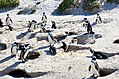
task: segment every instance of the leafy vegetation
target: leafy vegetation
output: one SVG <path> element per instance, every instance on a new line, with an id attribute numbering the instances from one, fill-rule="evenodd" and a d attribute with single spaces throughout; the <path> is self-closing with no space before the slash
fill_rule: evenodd
<path id="1" fill-rule="evenodd" d="M 79 0 L 74 0 L 76 1 L 72 0 L 63 0 L 63 2 L 59 5 L 58 10 L 60 13 L 65 14 L 69 14 L 75 7 L 79 6 L 80 2 L 79 4 Z"/>
<path id="2" fill-rule="evenodd" d="M 114 2 L 118 4 L 119 4 L 119 0 L 107 0 L 107 2 L 113 3 Z"/>
<path id="3" fill-rule="evenodd" d="M 96 0 L 84 0 L 83 3 L 83 4 L 82 8 L 86 11 L 92 12 L 93 11 L 96 9 L 100 9 L 101 6 L 100 3 L 96 2 Z"/>
<path id="4" fill-rule="evenodd" d="M 20 2 L 18 1 L 20 0 L 0 0 L 0 8 L 4 8 L 11 7 L 18 6 Z"/>

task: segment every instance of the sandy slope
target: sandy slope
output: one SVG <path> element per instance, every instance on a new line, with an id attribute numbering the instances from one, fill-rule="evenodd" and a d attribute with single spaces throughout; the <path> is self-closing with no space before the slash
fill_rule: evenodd
<path id="1" fill-rule="evenodd" d="M 41 49 L 37 50 L 41 53 L 41 57 L 40 55 L 39 58 L 33 60 L 29 60 L 29 61 L 23 64 L 24 63 L 18 63 L 19 61 L 17 58 L 13 58 L 8 60 L 6 58 L 10 56 L 10 47 L 11 43 L 15 40 L 16 35 L 21 34 L 19 33 L 24 32 L 28 29 L 25 28 L 27 24 L 28 21 L 33 19 L 37 21 L 37 22 L 41 22 L 41 16 L 40 14 L 45 11 L 48 17 L 49 25 L 50 23 L 50 21 L 54 20 L 55 21 L 59 24 L 57 24 L 58 27 L 62 27 L 65 29 L 69 29 L 73 28 L 76 30 L 77 28 L 83 31 L 84 32 L 86 32 L 85 28 L 79 23 L 71 24 L 65 23 L 67 24 L 61 24 L 64 22 L 81 20 L 85 17 L 87 17 L 90 22 L 91 20 L 91 24 L 93 24 L 95 20 L 96 16 L 97 15 L 93 15 L 87 16 L 80 15 L 72 16 L 74 15 L 60 16 L 56 16 L 50 15 L 52 12 L 56 7 L 53 7 L 58 4 L 59 4 L 59 1 L 47 0 L 47 1 L 38 6 L 38 10 L 35 14 L 29 15 L 16 15 L 16 14 L 19 10 L 19 8 L 18 7 L 16 8 L 12 10 L 6 12 L 0 13 L 0 18 L 4 21 L 7 13 L 10 13 L 10 17 L 12 18 L 14 23 L 12 25 L 15 29 L 15 30 L 11 32 L 9 31 L 5 31 L 4 34 L 0 34 L 0 38 L 5 38 L 9 44 L 9 48 L 7 50 L 1 51 L 0 56 L 0 70 L 4 70 L 12 68 L 17 68 L 24 69 L 28 72 L 49 72 L 46 75 L 34 78 L 35 79 L 81 79 L 85 77 L 89 77 L 91 75 L 88 71 L 88 67 L 90 64 L 91 59 L 89 58 L 87 58 L 87 56 L 91 56 L 91 52 L 90 54 L 89 50 L 79 50 L 75 52 L 68 52 L 66 53 L 62 51 L 58 51 L 58 54 L 54 56 L 52 56 L 47 53 L 48 49 L 48 42 L 44 41 L 42 41 L 36 42 L 36 39 L 27 40 L 25 41 L 30 41 L 31 45 L 35 48 L 33 49 L 41 48 Z M 93 26 L 93 30 L 94 30 L 96 34 L 101 34 L 102 36 L 102 38 L 97 39 L 95 44 L 89 44 L 89 46 L 95 50 L 110 53 L 115 53 L 119 52 L 119 45 L 117 44 L 113 44 L 113 42 L 114 40 L 119 38 L 119 20 L 118 16 L 119 12 L 119 8 L 117 7 L 111 10 L 107 10 L 100 12 L 103 21 L 108 22 L 106 23 L 98 24 Z M 115 55 L 115 56 L 108 58 L 110 59 L 102 60 L 97 60 L 98 63 L 101 68 L 114 68 L 119 69 L 119 55 Z M 119 70 L 107 76 L 103 77 L 99 77 L 99 79 L 118 79 L 119 77 Z M 7 75 L 4 76 L 1 76 L 0 79 L 12 79 L 14 78 Z M 26 3 L 24 6 L 26 6 L 30 4 L 32 3 L 28 0 L 22 0 L 23 1 L 28 1 L 28 4 Z M 18 6 L 21 7 L 22 7 L 24 3 L 25 2 L 22 2 L 22 5 Z M 2 61 L 2 59 L 4 59 L 8 61 Z M 43 50 L 42 48 L 43 46 L 44 48 Z M 54 2 L 51 4 L 49 3 Z M 68 68 L 71 67 L 71 69 Z"/>

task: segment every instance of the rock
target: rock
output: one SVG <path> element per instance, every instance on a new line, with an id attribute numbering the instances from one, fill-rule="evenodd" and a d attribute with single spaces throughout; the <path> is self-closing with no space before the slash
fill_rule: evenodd
<path id="1" fill-rule="evenodd" d="M 94 44 L 95 43 L 95 39 L 94 34 L 82 34 L 84 35 L 77 36 L 77 44 Z"/>
<path id="2" fill-rule="evenodd" d="M 39 52 L 29 51 L 27 57 L 26 55 L 26 59 L 34 59 L 39 57 L 40 55 L 40 53 Z"/>
<path id="3" fill-rule="evenodd" d="M 47 33 L 42 34 L 44 33 L 39 33 L 36 35 L 37 41 L 46 40 L 48 41 L 48 37 L 47 39 L 48 35 Z"/>
<path id="4" fill-rule="evenodd" d="M 36 12 L 36 5 L 35 5 L 31 7 L 31 5 L 27 7 L 26 7 L 22 10 L 17 13 L 18 15 L 23 14 L 32 14 Z"/>
<path id="5" fill-rule="evenodd" d="M 119 44 L 119 39 L 118 39 L 113 42 L 114 43 Z"/>
<path id="6" fill-rule="evenodd" d="M 30 78 L 30 74 L 29 76 L 28 73 L 24 70 L 18 69 L 14 69 L 12 70 L 7 74 L 13 77 L 18 77 L 16 78 L 25 77 Z"/>
<path id="7" fill-rule="evenodd" d="M 106 76 L 111 74 L 118 70 L 119 69 L 115 69 L 105 68 L 100 68 L 99 74 L 100 72 L 100 77 Z"/>
<path id="8" fill-rule="evenodd" d="M 4 43 L 0 43 L 0 50 L 4 50 L 7 49 L 7 45 Z"/>

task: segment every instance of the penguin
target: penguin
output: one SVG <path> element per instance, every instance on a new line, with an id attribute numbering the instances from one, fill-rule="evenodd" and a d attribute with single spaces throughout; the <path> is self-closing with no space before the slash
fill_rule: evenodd
<path id="1" fill-rule="evenodd" d="M 92 34 L 96 33 L 92 31 L 92 27 L 90 23 L 87 19 L 88 18 L 84 18 L 84 20 L 82 20 L 86 23 L 82 24 L 84 25 L 82 26 L 87 28 L 87 33 Z"/>
<path id="2" fill-rule="evenodd" d="M 28 25 L 27 25 L 29 33 L 30 31 L 31 33 L 30 27 L 31 29 L 31 23 L 32 22 L 28 21 Z"/>
<path id="3" fill-rule="evenodd" d="M 6 22 L 5 20 L 7 27 L 8 25 L 9 30 L 12 31 L 13 29 L 14 28 L 10 26 L 13 22 L 11 18 L 10 19 L 9 14 L 7 14 Z"/>
<path id="4" fill-rule="evenodd" d="M 16 55 L 18 52 L 18 43 L 16 42 L 14 42 L 11 47 L 11 56 L 14 56 L 12 57 L 16 56 Z"/>
<path id="5" fill-rule="evenodd" d="M 105 55 L 101 52 L 95 52 L 94 50 L 90 49 L 90 51 L 93 55 L 94 56 L 98 59 L 107 59 L 109 57 Z"/>
<path id="6" fill-rule="evenodd" d="M 51 32 L 48 32 L 48 43 L 49 41 L 50 45 L 54 45 L 55 43 L 54 37 L 53 36 Z"/>
<path id="7" fill-rule="evenodd" d="M 20 58 L 18 59 L 22 60 L 23 63 L 25 63 L 26 59 L 25 60 L 26 56 L 26 52 L 28 51 L 29 48 L 30 50 L 30 46 L 29 45 L 31 44 L 21 44 L 20 47 L 21 53 L 20 54 Z M 29 53 L 27 53 L 27 54 L 28 54 Z"/>
<path id="8" fill-rule="evenodd" d="M 47 22 L 47 17 L 45 13 L 46 12 L 43 12 L 42 19 L 42 24 L 43 22 L 45 27 Z"/>
<path id="9" fill-rule="evenodd" d="M 102 23 L 102 20 L 100 15 L 98 14 L 97 13 L 96 23 Z"/>
<path id="10" fill-rule="evenodd" d="M 56 48 L 54 46 L 50 45 L 49 49 L 50 53 L 54 55 L 58 53 L 56 53 Z"/>
<path id="11" fill-rule="evenodd" d="M 3 24 L 2 20 L 0 18 L 0 27 L 4 27 Z"/>
<path id="12" fill-rule="evenodd" d="M 68 45 L 64 42 L 61 43 L 64 45 L 59 48 L 63 48 L 63 49 L 65 53 L 68 49 Z"/>
<path id="13" fill-rule="evenodd" d="M 54 21 L 50 21 L 52 22 L 52 27 L 50 28 L 56 29 L 56 23 Z"/>
<path id="14" fill-rule="evenodd" d="M 94 56 L 92 56 L 92 58 L 91 63 L 89 67 L 89 71 L 94 75 L 90 76 L 96 78 L 100 76 L 99 71 L 99 66 L 96 61 L 96 57 Z"/>
<path id="15" fill-rule="evenodd" d="M 33 21 L 30 23 L 30 26 L 29 31 L 32 31 L 38 27 L 35 26 L 37 26 L 36 22 L 37 23 L 35 20 L 31 20 Z"/>
<path id="16" fill-rule="evenodd" d="M 6 21 L 5 21 L 7 26 L 11 25 L 12 21 L 12 20 L 9 16 L 9 14 L 7 14 Z"/>

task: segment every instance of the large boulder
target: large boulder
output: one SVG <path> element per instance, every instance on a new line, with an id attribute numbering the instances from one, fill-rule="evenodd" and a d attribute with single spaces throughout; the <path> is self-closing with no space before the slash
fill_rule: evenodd
<path id="1" fill-rule="evenodd" d="M 77 44 L 88 44 L 86 43 L 91 44 L 95 43 L 95 41 L 94 34 L 82 34 L 84 35 L 77 36 Z"/>
<path id="2" fill-rule="evenodd" d="M 73 38 L 76 39 L 77 39 L 77 44 L 94 44 L 96 40 L 97 39 L 102 37 L 102 35 L 98 34 L 90 34 L 86 33 L 79 36 Z"/>
<path id="3" fill-rule="evenodd" d="M 0 43 L 0 50 L 4 50 L 7 49 L 7 45 L 4 43 Z"/>
<path id="4" fill-rule="evenodd" d="M 7 41 L 9 41 L 5 38 L 0 38 L 0 50 L 4 50 L 7 49 L 8 45 Z"/>
<path id="5" fill-rule="evenodd" d="M 37 41 L 45 40 L 49 40 L 47 39 L 48 35 L 47 33 L 46 33 L 38 33 L 36 36 Z"/>
<path id="6" fill-rule="evenodd" d="M 39 57 L 40 55 L 40 53 L 38 52 L 33 51 L 29 51 L 27 57 L 26 55 L 26 59 L 34 59 Z"/>
<path id="7" fill-rule="evenodd" d="M 24 14 L 32 14 L 36 12 L 36 5 L 32 6 L 31 5 L 29 6 L 24 8 L 16 14 L 19 14 L 17 15 Z"/>

